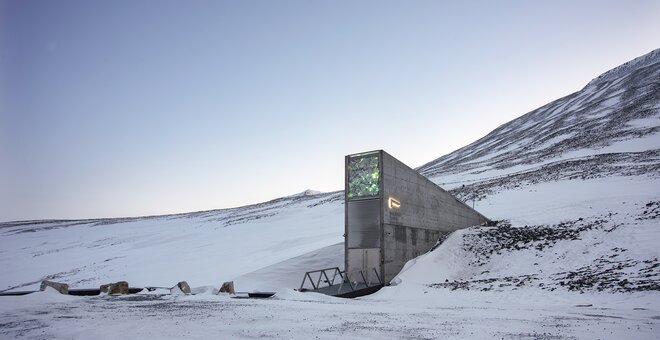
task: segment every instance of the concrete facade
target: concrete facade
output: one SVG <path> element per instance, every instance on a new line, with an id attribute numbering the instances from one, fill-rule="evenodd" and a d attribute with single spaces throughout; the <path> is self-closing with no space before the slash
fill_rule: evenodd
<path id="1" fill-rule="evenodd" d="M 380 278 L 386 283 L 396 276 L 407 261 L 428 251 L 436 244 L 439 239 L 456 230 L 485 223 L 488 219 L 429 180 L 382 150 L 346 156 L 345 221 L 345 269 L 352 281 L 361 281 L 363 274 L 368 281 L 375 282 Z M 378 176 L 372 168 L 378 158 Z M 377 192 L 374 182 L 378 178 Z"/>

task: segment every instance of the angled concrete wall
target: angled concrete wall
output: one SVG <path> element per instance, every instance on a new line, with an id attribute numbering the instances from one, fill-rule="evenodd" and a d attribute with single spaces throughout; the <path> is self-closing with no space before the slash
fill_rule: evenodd
<path id="1" fill-rule="evenodd" d="M 383 270 L 385 282 L 389 282 L 401 269 L 407 261 L 428 251 L 435 245 L 438 239 L 445 236 L 452 231 L 484 223 L 488 219 L 447 192 L 414 170 L 383 151 L 382 155 L 383 163 L 383 196 L 381 208 L 383 212 L 383 234 L 382 238 Z M 390 207 L 390 199 L 399 203 L 398 207 Z"/>
<path id="2" fill-rule="evenodd" d="M 377 281 L 376 274 L 387 283 L 396 276 L 407 261 L 431 249 L 441 237 L 455 230 L 481 224 L 489 220 L 436 185 L 426 178 L 382 150 L 372 152 L 346 156 L 346 176 L 345 263 L 347 272 L 353 281 L 360 280 L 362 274 L 370 281 Z M 364 187 L 362 191 L 355 190 L 356 180 L 349 179 L 350 165 L 366 157 L 373 165 L 377 156 L 379 173 L 376 193 L 375 181 L 368 182 L 375 174 L 365 180 L 357 180 L 358 185 Z"/>

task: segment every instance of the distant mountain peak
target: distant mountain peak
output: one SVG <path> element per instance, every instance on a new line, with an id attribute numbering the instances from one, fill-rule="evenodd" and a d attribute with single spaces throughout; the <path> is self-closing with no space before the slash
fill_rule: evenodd
<path id="1" fill-rule="evenodd" d="M 290 197 L 295 197 L 310 196 L 317 195 L 323 193 L 320 191 L 313 190 L 311 189 L 307 189 L 302 192 L 291 195 Z"/>
<path id="2" fill-rule="evenodd" d="M 629 61 L 608 71 L 593 79 L 584 88 L 597 84 L 619 78 L 638 69 L 652 65 L 656 63 L 660 62 L 660 47 L 646 54 Z"/>

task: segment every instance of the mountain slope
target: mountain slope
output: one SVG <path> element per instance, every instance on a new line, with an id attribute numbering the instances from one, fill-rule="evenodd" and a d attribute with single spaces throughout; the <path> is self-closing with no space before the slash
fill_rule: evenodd
<path id="1" fill-rule="evenodd" d="M 505 219 L 496 227 L 480 227 L 455 233 L 453 244 L 443 244 L 436 253 L 427 256 L 436 260 L 419 259 L 423 264 L 412 266 L 398 278 L 438 288 L 491 290 L 514 289 L 525 286 L 553 290 L 626 292 L 639 291 L 660 291 L 660 249 L 656 248 L 660 237 L 658 226 L 660 215 L 660 48 L 593 79 L 583 90 L 557 100 L 501 126 L 480 140 L 420 167 L 419 171 L 465 200 L 472 201 L 476 208 L 493 219 Z M 438 266 L 438 258 L 453 259 L 460 263 Z"/>
<path id="2" fill-rule="evenodd" d="M 503 181 L 500 185 L 523 180 L 539 182 L 574 176 L 601 177 L 616 174 L 629 175 L 644 174 L 656 175 L 660 166 L 660 156 L 658 149 L 660 138 L 660 53 L 659 49 L 607 72 L 593 80 L 582 90 L 552 102 L 499 127 L 484 137 L 467 146 L 419 167 L 420 173 L 451 189 L 476 181 L 502 179 L 512 174 L 517 176 Z M 483 198 L 485 193 L 476 187 L 472 192 L 457 192 L 468 199 Z M 491 183 L 490 188 L 494 189 L 498 185 Z"/>
<path id="3" fill-rule="evenodd" d="M 500 127 L 476 142 L 421 167 L 419 171 L 463 199 L 472 201 L 478 210 L 493 219 L 508 219 L 518 228 L 526 224 L 555 225 L 563 220 L 594 219 L 618 211 L 632 222 L 641 216 L 637 208 L 658 201 L 658 181 L 660 158 L 660 89 L 660 54 L 657 50 L 608 72 L 592 81 L 582 90 L 546 105 Z M 193 285 L 212 284 L 239 277 L 245 288 L 267 288 L 266 281 L 293 282 L 299 278 L 273 279 L 276 272 L 289 272 L 317 269 L 305 254 L 323 249 L 343 240 L 343 204 L 341 192 L 322 194 L 308 192 L 246 207 L 155 217 L 69 221 L 33 221 L 0 223 L 0 290 L 34 289 L 42 279 L 66 281 L 74 287 L 86 287 L 123 279 L 134 285 L 171 285 L 180 280 L 189 280 Z M 341 253 L 327 252 L 318 266 L 326 266 L 335 260 L 337 267 L 343 263 Z M 624 201 L 632 208 L 620 209 Z"/>

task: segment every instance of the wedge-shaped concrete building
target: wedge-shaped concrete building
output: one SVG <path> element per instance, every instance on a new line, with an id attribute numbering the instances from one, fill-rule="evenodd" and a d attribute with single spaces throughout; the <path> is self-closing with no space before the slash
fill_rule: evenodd
<path id="1" fill-rule="evenodd" d="M 407 261 L 430 250 L 440 238 L 455 230 L 481 224 L 489 220 L 429 180 L 382 150 L 345 156 L 345 270 L 351 280 L 387 283 L 397 275 Z"/>

